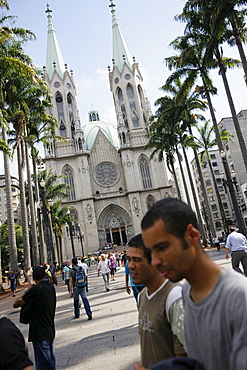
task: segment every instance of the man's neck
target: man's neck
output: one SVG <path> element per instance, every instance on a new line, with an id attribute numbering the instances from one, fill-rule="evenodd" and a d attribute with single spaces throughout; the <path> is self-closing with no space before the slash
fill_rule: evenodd
<path id="1" fill-rule="evenodd" d="M 148 290 L 148 294 L 150 295 L 152 294 L 160 288 L 161 286 L 167 279 L 162 277 L 158 272 L 153 279 L 144 286 L 146 286 Z"/>
<path id="2" fill-rule="evenodd" d="M 196 302 L 201 300 L 207 296 L 211 292 L 215 285 L 220 275 L 221 267 L 216 264 L 203 252 L 197 260 L 195 264 L 191 269 L 190 273 L 186 277 L 186 278 L 191 286 L 191 296 L 192 300 Z"/>

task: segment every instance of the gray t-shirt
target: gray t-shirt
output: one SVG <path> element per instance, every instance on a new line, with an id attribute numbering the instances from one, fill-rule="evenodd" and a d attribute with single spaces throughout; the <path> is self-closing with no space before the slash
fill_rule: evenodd
<path id="1" fill-rule="evenodd" d="M 184 323 L 186 344 L 188 356 L 197 360 L 204 366 L 205 370 L 247 370 L 247 279 L 242 275 L 232 270 L 222 269 L 216 285 L 213 289 L 205 298 L 198 302 L 191 301 L 190 293 L 190 286 L 187 281 L 183 286 L 184 314 Z"/>

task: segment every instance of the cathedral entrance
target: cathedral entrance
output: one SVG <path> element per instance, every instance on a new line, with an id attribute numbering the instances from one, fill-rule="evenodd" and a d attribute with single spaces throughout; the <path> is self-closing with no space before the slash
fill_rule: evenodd
<path id="1" fill-rule="evenodd" d="M 108 244 L 120 246 L 124 246 L 127 242 L 133 235 L 133 230 L 131 220 L 128 214 L 123 208 L 113 204 L 107 207 L 102 211 L 98 221 L 98 228 L 100 247 L 104 247 L 107 243 Z"/>

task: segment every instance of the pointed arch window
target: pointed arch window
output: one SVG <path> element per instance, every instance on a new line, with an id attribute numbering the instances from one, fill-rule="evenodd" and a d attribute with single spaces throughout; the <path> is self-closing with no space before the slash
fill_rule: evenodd
<path id="1" fill-rule="evenodd" d="M 148 210 L 155 204 L 156 200 L 152 195 L 149 195 L 146 200 L 147 208 Z"/>
<path id="2" fill-rule="evenodd" d="M 74 177 L 72 169 L 68 166 L 66 166 L 63 172 L 64 172 L 65 178 L 65 183 L 69 185 L 70 187 L 70 189 L 67 189 L 66 192 L 68 197 L 67 199 L 71 201 L 76 199 L 75 194 L 74 181 Z"/>
<path id="3" fill-rule="evenodd" d="M 121 110 L 123 117 L 126 128 L 129 128 L 128 121 L 126 115 L 125 103 L 124 102 L 123 93 L 121 89 L 119 87 L 117 91 L 117 92 L 119 104 L 120 104 Z"/>
<path id="4" fill-rule="evenodd" d="M 140 85 L 138 85 L 138 91 L 140 103 L 142 109 L 144 109 L 144 97 L 142 89 Z"/>
<path id="5" fill-rule="evenodd" d="M 71 137 L 74 138 L 75 128 L 74 121 L 73 104 L 73 97 L 71 93 L 68 93 L 67 96 L 67 100 L 68 108 L 69 118 L 71 125 Z"/>
<path id="6" fill-rule="evenodd" d="M 142 154 L 139 160 L 139 163 L 141 174 L 143 185 L 144 189 L 152 188 L 152 183 L 150 175 L 149 165 L 147 157 L 143 155 Z"/>
<path id="7" fill-rule="evenodd" d="M 60 136 L 66 137 L 67 133 L 66 132 L 66 127 L 64 123 L 65 121 L 64 111 L 63 102 L 63 98 L 60 92 L 57 92 L 55 96 L 56 105 L 57 109 L 58 118 L 58 122 L 60 122 Z"/>
<path id="8" fill-rule="evenodd" d="M 136 108 L 134 92 L 133 88 L 129 83 L 126 88 L 127 95 L 129 103 L 132 118 L 133 126 L 134 127 L 139 127 L 139 120 L 136 113 Z"/>

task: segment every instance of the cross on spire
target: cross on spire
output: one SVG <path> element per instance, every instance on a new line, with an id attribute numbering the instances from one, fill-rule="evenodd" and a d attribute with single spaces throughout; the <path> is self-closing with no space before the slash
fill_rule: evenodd
<path id="1" fill-rule="evenodd" d="M 113 9 L 111 10 L 114 11 L 114 7 L 116 7 L 116 6 L 113 2 L 113 0 L 110 0 L 111 5 L 110 3 L 109 7 Z"/>
<path id="2" fill-rule="evenodd" d="M 46 8 L 48 9 L 44 12 L 47 13 L 48 13 L 49 16 L 49 13 L 52 13 L 52 9 L 51 11 L 50 6 L 47 2 Z"/>

